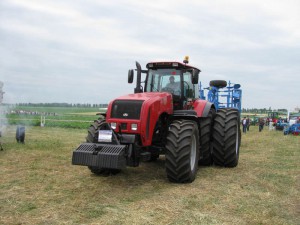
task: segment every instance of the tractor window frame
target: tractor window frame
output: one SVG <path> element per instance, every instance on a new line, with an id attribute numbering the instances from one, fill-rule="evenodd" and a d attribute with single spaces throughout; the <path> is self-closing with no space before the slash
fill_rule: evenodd
<path id="1" fill-rule="evenodd" d="M 197 92 L 198 94 L 199 90 L 198 84 L 193 84 L 192 81 L 192 70 L 188 69 L 165 68 L 162 68 L 158 69 L 149 69 L 147 72 L 147 77 L 145 83 L 145 92 L 163 92 L 162 88 L 163 89 L 169 81 L 169 76 L 174 76 L 175 78 L 175 83 L 177 82 L 180 88 L 180 95 L 176 95 L 181 97 L 181 99 L 185 100 L 188 98 L 198 99 Z"/>
<path id="2" fill-rule="evenodd" d="M 176 82 L 180 83 L 181 79 L 181 70 L 176 69 L 172 69 L 168 68 L 167 69 L 163 68 L 161 69 L 149 69 L 147 73 L 147 78 L 145 84 L 145 92 L 162 92 L 162 90 L 166 85 L 169 81 L 169 77 L 172 76 L 176 77 L 175 78 L 175 82 Z"/>
<path id="3" fill-rule="evenodd" d="M 183 88 L 182 87 L 183 93 L 183 97 L 186 99 L 190 98 L 194 99 L 198 99 L 197 93 L 199 93 L 199 89 L 198 84 L 193 84 L 192 79 L 192 70 L 188 69 L 186 70 L 182 70 Z"/>

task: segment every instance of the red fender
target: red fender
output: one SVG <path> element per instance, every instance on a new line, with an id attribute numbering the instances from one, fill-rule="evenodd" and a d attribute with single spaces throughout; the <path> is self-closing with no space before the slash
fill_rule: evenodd
<path id="1" fill-rule="evenodd" d="M 205 117 L 207 116 L 210 109 L 210 108 L 214 105 L 206 100 L 203 100 L 199 99 L 195 101 L 193 105 L 198 117 Z"/>

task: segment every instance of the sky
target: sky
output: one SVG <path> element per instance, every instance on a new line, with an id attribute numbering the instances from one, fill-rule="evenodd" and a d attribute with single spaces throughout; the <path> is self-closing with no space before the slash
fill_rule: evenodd
<path id="1" fill-rule="evenodd" d="M 241 84 L 243 92 L 242 108 L 252 108 L 293 109 L 300 106 L 299 90 L 300 66 L 300 1 L 296 0 L 213 0 L 209 1 L 199 0 L 154 0 L 150 1 L 132 0 L 14 0 L 0 0 L 0 79 L 4 84 L 4 103 L 87 103 L 94 104 L 107 103 L 117 97 L 132 93 L 135 85 L 127 83 L 128 69 L 134 69 L 137 60 L 144 70 L 147 63 L 153 61 L 182 61 L 187 54 L 190 58 L 190 65 L 201 69 L 200 79 L 203 86 L 208 86 L 210 80 L 225 80 Z"/>

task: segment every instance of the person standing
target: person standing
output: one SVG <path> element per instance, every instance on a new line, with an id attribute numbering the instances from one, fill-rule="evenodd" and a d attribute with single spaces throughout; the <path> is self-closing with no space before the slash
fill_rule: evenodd
<path id="1" fill-rule="evenodd" d="M 250 124 L 250 120 L 249 115 L 246 120 L 247 130 L 248 132 L 249 130 Z"/>
<path id="2" fill-rule="evenodd" d="M 245 116 L 242 120 L 243 132 L 244 133 L 246 133 L 247 129 L 247 120 Z"/>
<path id="3" fill-rule="evenodd" d="M 264 124 L 264 120 L 265 119 L 261 118 L 259 120 L 259 131 L 260 133 L 263 129 Z"/>

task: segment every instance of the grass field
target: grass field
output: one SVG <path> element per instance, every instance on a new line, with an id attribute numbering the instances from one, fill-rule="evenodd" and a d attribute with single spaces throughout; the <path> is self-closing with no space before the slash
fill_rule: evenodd
<path id="1" fill-rule="evenodd" d="M 35 126 L 40 126 L 41 122 L 41 117 L 44 117 L 45 126 L 50 127 L 77 128 L 85 129 L 96 119 L 100 116 L 95 114 L 107 111 L 103 109 L 89 107 L 85 108 L 79 107 L 39 107 L 21 106 L 10 108 L 5 110 L 9 112 L 14 112 L 6 114 L 0 113 L 0 124 L 18 125 Z M 24 111 L 21 113 L 16 113 L 16 112 Z"/>
<path id="2" fill-rule="evenodd" d="M 198 172 L 196 180 L 190 184 L 177 184 L 169 183 L 166 177 L 163 156 L 155 163 L 142 163 L 140 167 L 134 168 L 128 168 L 114 176 L 103 177 L 94 175 L 85 167 L 71 165 L 72 150 L 84 140 L 86 135 L 86 130 L 44 127 L 26 127 L 25 144 L 17 144 L 15 138 L 15 126 L 8 126 L 0 140 L 5 151 L 0 151 L 0 224 L 58 224 L 189 224 L 300 224 L 300 196 L 299 192 L 300 184 L 300 169 L 299 165 L 300 157 L 300 137 L 292 136 L 285 136 L 280 132 L 264 130 L 258 133 L 258 127 L 251 127 L 250 132 L 242 136 L 239 165 L 235 168 L 201 167 Z"/>

